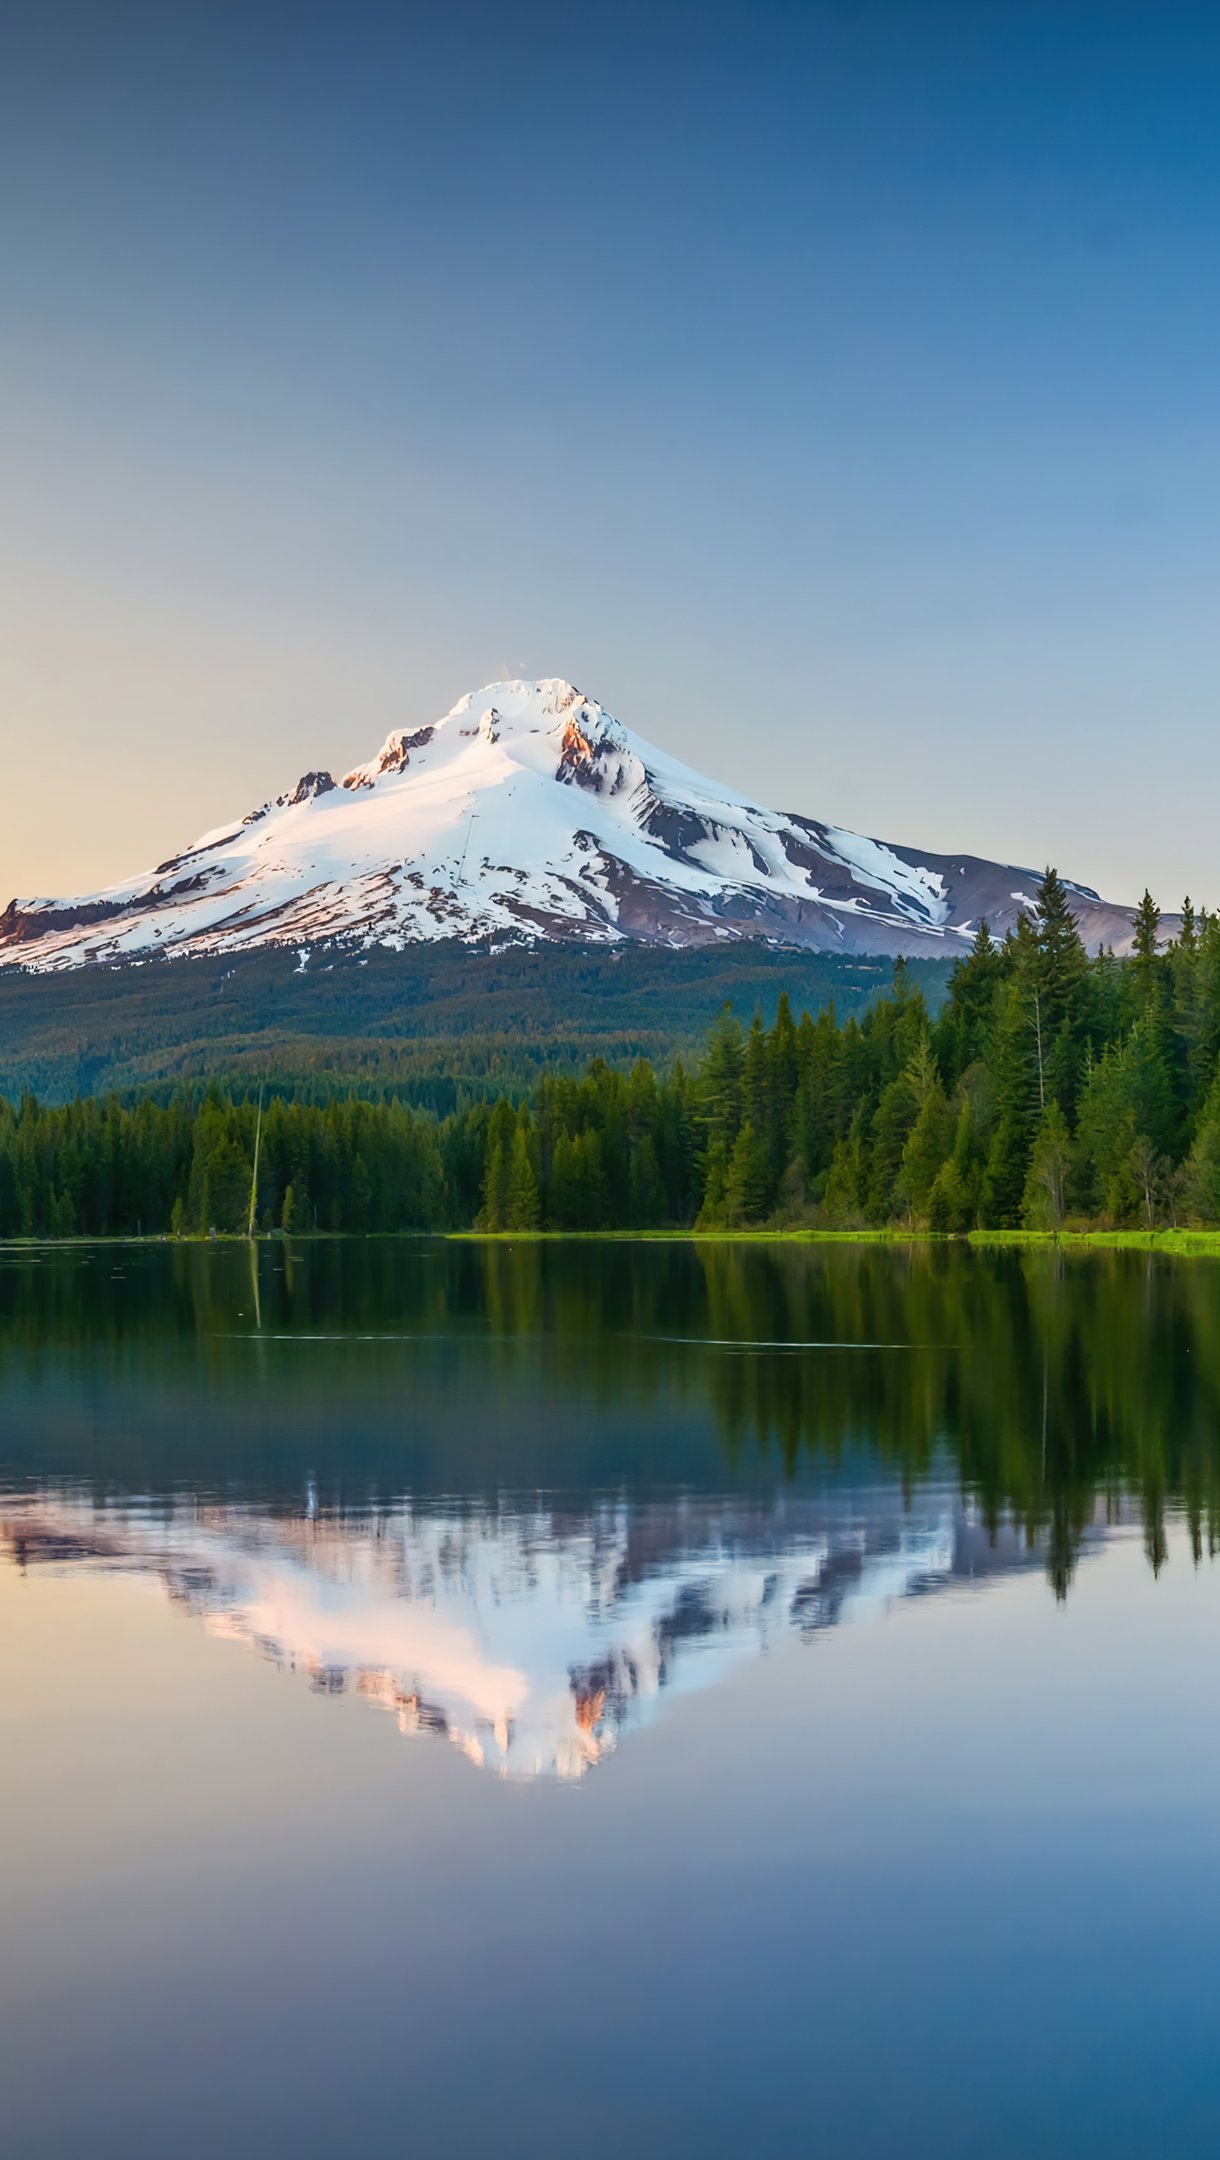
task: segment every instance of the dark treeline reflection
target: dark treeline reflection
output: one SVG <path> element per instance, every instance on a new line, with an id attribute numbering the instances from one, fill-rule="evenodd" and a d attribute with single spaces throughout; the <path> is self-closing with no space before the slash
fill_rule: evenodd
<path id="1" fill-rule="evenodd" d="M 1220 1269 L 1133 1252 L 977 1251 L 955 1245 L 509 1244 L 403 1239 L 251 1247 L 113 1247 L 6 1255 L 0 1267 L 0 1469 L 9 1482 L 64 1476 L 107 1481 L 114 1489 L 238 1488 L 289 1501 L 308 1476 L 329 1506 L 370 1505 L 410 1487 L 462 1497 L 496 1490 L 735 1486 L 765 1478 L 889 1477 L 908 1491 L 952 1475 L 995 1531 L 1012 1521 L 1043 1548 L 1055 1588 L 1066 1589 L 1086 1527 L 1137 1500 L 1153 1565 L 1164 1557 L 1166 1511 L 1182 1509 L 1198 1555 L 1214 1550 L 1220 1521 Z"/>

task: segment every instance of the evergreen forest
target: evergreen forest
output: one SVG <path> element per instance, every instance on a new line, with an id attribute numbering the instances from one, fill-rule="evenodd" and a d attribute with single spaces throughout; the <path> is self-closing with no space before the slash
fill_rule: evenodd
<path id="1" fill-rule="evenodd" d="M 771 1023 L 746 1027 L 726 1008 L 692 1060 L 660 1069 L 643 1057 L 626 1071 L 595 1057 L 582 1072 L 544 1071 L 531 1090 L 464 1104 L 448 1114 L 346 1092 L 313 1102 L 278 1088 L 180 1093 L 165 1101 L 90 1096 L 48 1108 L 31 1095 L 0 1109 L 0 1236 L 237 1233 L 254 1226 L 293 1234 L 476 1228 L 491 1232 L 682 1229 L 899 1229 L 936 1232 L 1220 1226 L 1220 918 L 1185 907 L 1180 935 L 1163 943 L 1157 905 L 1144 895 L 1129 957 L 1085 953 L 1063 881 L 1047 870 L 1036 908 L 1000 943 L 982 923 L 936 1014 L 900 960 L 889 993 L 841 1022 L 832 1003 L 797 1020 L 785 993 Z"/>

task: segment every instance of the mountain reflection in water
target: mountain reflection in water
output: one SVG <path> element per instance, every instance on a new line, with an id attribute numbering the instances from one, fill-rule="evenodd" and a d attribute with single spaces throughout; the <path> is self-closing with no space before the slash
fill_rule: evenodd
<path id="1" fill-rule="evenodd" d="M 436 1732 L 501 1775 L 579 1777 L 681 1688 L 704 1687 L 756 1656 L 901 1599 L 1035 1566 L 1065 1598 L 1082 1553 L 1118 1527 L 1138 1523 L 1154 1571 L 1168 1552 L 1167 1520 L 1181 1513 L 1196 1561 L 1215 1550 L 1220 1522 L 1220 1269 L 1142 1254 L 877 1246 L 571 1243 L 513 1246 L 407 1239 L 196 1247 L 0 1251 L 0 1535 L 20 1566 L 114 1568 L 155 1576 L 214 1632 L 243 1639 L 331 1691 L 355 1691 L 393 1710 L 404 1730 Z"/>
<path id="2" fill-rule="evenodd" d="M 495 2153 L 524 2160 L 576 2138 L 584 2160 L 800 2153 L 813 2142 L 853 2156 L 1192 2156 L 1214 2151 L 1220 2092 L 1214 2004 L 1220 1919 L 1220 1497 L 1220 1266 L 1142 1251 L 719 1242 L 488 1243 L 407 1238 L 0 1251 L 0 2061 L 6 2150 L 29 2160 L 245 2160 L 249 2154 Z"/>
<path id="3" fill-rule="evenodd" d="M 501 1776 L 578 1778 L 660 1708 L 668 1694 L 713 1685 L 739 1664 L 793 1637 L 804 1640 L 904 1599 L 1041 1563 L 1015 1532 L 989 1536 L 974 1511 L 936 1492 L 905 1513 L 879 1495 L 867 1506 L 784 1500 L 766 1508 L 735 1500 L 608 1501 L 579 1514 L 549 1510 L 397 1507 L 369 1515 L 275 1514 L 235 1506 L 106 1504 L 71 1492 L 30 1497 L 0 1509 L 0 1548 L 19 1569 L 107 1569 L 152 1575 L 213 1634 L 251 1645 L 331 1693 L 350 1691 L 393 1712 L 403 1733 L 438 1735 Z"/>

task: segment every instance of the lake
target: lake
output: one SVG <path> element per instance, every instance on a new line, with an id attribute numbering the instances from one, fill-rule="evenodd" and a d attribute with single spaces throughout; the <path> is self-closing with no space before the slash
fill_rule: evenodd
<path id="1" fill-rule="evenodd" d="M 1213 2154 L 1220 2126 L 1220 1265 L 1131 1252 L 666 1242 L 505 1244 L 404 1240 L 0 1250 L 0 2068 L 5 2150 L 15 2156 L 496 2155 L 950 2155 Z"/>

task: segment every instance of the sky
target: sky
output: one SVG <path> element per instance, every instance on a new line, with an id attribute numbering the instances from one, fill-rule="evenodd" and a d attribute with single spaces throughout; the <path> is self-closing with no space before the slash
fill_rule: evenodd
<path id="1" fill-rule="evenodd" d="M 1057 867 L 1113 897 L 1220 902 L 1220 245 L 1220 11 L 1212 4 L 873 0 L 584 6 L 227 0 L 7 0 L 0 114 L 0 896 L 82 892 L 135 872 L 321 765 L 342 773 L 393 728 L 437 718 L 466 690 L 507 675 L 566 675 L 648 740 L 769 803 L 910 845 Z"/>

